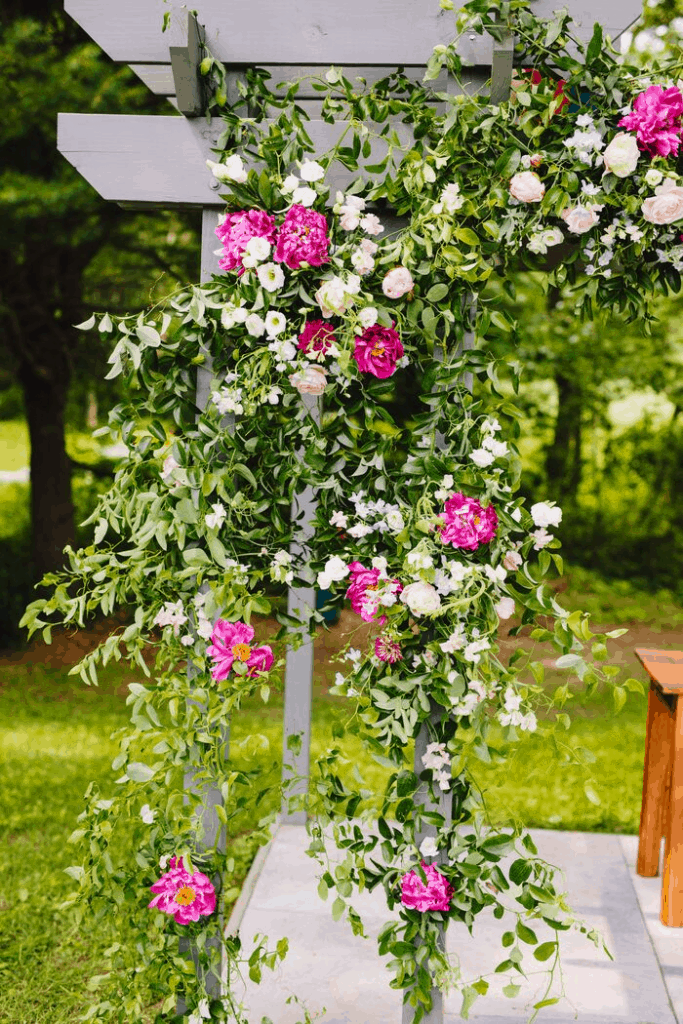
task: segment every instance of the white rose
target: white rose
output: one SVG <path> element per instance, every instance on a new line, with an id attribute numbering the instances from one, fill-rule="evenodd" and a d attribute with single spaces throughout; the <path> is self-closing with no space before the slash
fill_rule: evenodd
<path id="1" fill-rule="evenodd" d="M 368 328 L 375 325 L 377 322 L 378 312 L 375 307 L 369 306 L 359 311 L 358 318 L 363 328 Z"/>
<path id="2" fill-rule="evenodd" d="M 434 838 L 428 835 L 422 842 L 419 848 L 420 854 L 424 857 L 432 857 L 437 855 L 438 853 L 436 842 Z"/>
<path id="3" fill-rule="evenodd" d="M 635 136 L 624 131 L 616 134 L 603 153 L 604 169 L 620 178 L 624 178 L 633 173 L 636 167 L 640 154 Z"/>
<path id="4" fill-rule="evenodd" d="M 534 503 L 530 510 L 530 513 L 535 526 L 539 527 L 558 526 L 562 519 L 562 509 L 544 502 Z"/>
<path id="5" fill-rule="evenodd" d="M 404 588 L 400 595 L 401 602 L 407 605 L 413 615 L 424 615 L 436 612 L 441 607 L 441 599 L 435 588 L 430 584 L 421 581 L 410 584 Z"/>
<path id="6" fill-rule="evenodd" d="M 545 245 L 551 247 L 561 243 L 564 241 L 564 236 L 562 232 L 557 226 L 543 231 L 541 236 Z"/>
<path id="7" fill-rule="evenodd" d="M 299 185 L 299 178 L 293 174 L 289 174 L 285 179 L 280 190 L 284 193 L 289 193 L 294 191 Z"/>
<path id="8" fill-rule="evenodd" d="M 271 293 L 278 290 L 284 285 L 285 279 L 284 273 L 281 267 L 275 263 L 267 263 L 259 266 L 256 272 L 261 286 L 267 291 Z"/>
<path id="9" fill-rule="evenodd" d="M 254 313 L 248 315 L 245 321 L 245 328 L 250 335 L 254 337 L 260 337 L 265 332 L 265 322 L 258 314 Z"/>
<path id="10" fill-rule="evenodd" d="M 317 197 L 317 193 L 314 189 L 307 187 L 297 187 L 292 194 L 292 202 L 307 207 L 312 206 Z"/>
<path id="11" fill-rule="evenodd" d="M 476 449 L 471 452 L 470 457 L 475 464 L 480 468 L 484 468 L 492 464 L 495 460 L 495 455 L 491 452 L 483 448 Z"/>
<path id="12" fill-rule="evenodd" d="M 515 608 L 515 601 L 510 597 L 502 597 L 495 606 L 496 612 L 500 619 L 508 619 L 514 614 Z"/>
<path id="13" fill-rule="evenodd" d="M 397 532 L 403 531 L 404 526 L 404 520 L 402 514 L 398 511 L 391 511 L 386 514 L 385 520 L 390 530 Z"/>
<path id="14" fill-rule="evenodd" d="M 579 205 L 573 208 L 568 208 L 562 211 L 561 216 L 565 221 L 570 232 L 576 234 L 583 234 L 599 223 L 599 217 L 594 207 L 586 207 Z"/>
<path id="15" fill-rule="evenodd" d="M 327 560 L 324 570 L 318 574 L 317 581 L 321 589 L 329 589 L 332 582 L 339 582 L 345 578 L 348 574 L 349 570 L 343 559 L 338 556 L 333 556 Z"/>
<path id="16" fill-rule="evenodd" d="M 650 168 L 647 172 L 644 177 L 645 182 L 651 187 L 654 187 L 660 184 L 663 179 L 663 175 L 662 172 L 655 168 Z"/>
<path id="17" fill-rule="evenodd" d="M 320 395 L 324 392 L 326 385 L 326 372 L 322 367 L 315 365 L 309 365 L 304 370 L 290 376 L 290 381 L 295 388 L 302 394 Z"/>
<path id="18" fill-rule="evenodd" d="M 545 187 L 536 173 L 531 171 L 523 171 L 513 175 L 510 181 L 509 190 L 511 195 L 517 200 L 528 203 L 533 202 L 540 202 L 545 193 Z"/>
<path id="19" fill-rule="evenodd" d="M 347 284 L 338 275 L 324 282 L 315 294 L 316 301 L 319 303 L 323 317 L 329 318 L 335 315 L 342 315 L 353 302 L 353 294 L 359 290 L 360 282 L 360 277 L 356 275 L 351 275 Z M 358 281 L 358 287 L 354 283 Z"/>
<path id="20" fill-rule="evenodd" d="M 643 217 L 647 222 L 660 225 L 672 223 L 683 218 L 683 187 L 676 185 L 674 179 L 666 178 L 655 190 L 655 196 L 645 200 L 641 208 Z"/>
<path id="21" fill-rule="evenodd" d="M 414 286 L 414 282 L 411 274 L 407 268 L 400 266 L 388 272 L 383 281 L 382 286 L 383 293 L 388 297 L 396 300 L 412 290 Z"/>
<path id="22" fill-rule="evenodd" d="M 205 161 L 218 181 L 226 182 L 233 181 L 241 184 L 247 180 L 247 174 L 240 156 L 235 154 L 227 158 L 224 164 L 219 163 L 209 160 Z"/>
<path id="23" fill-rule="evenodd" d="M 255 236 L 250 239 L 246 247 L 246 252 L 254 259 L 260 262 L 267 258 L 271 251 L 271 247 L 267 240 L 261 236 Z"/>
<path id="24" fill-rule="evenodd" d="M 317 161 L 306 160 L 301 163 L 300 168 L 300 175 L 303 180 L 309 182 L 313 182 L 321 180 L 325 175 L 325 170 Z"/>

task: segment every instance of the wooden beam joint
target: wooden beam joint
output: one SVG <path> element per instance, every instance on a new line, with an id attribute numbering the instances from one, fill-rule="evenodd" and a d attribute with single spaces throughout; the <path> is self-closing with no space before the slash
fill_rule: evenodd
<path id="1" fill-rule="evenodd" d="M 206 108 L 206 101 L 204 84 L 200 75 L 200 66 L 205 38 L 205 31 L 203 26 L 199 24 L 195 15 L 188 11 L 187 38 L 187 46 L 169 46 L 172 71 L 178 108 L 183 115 L 190 117 L 196 117 L 202 114 Z"/>

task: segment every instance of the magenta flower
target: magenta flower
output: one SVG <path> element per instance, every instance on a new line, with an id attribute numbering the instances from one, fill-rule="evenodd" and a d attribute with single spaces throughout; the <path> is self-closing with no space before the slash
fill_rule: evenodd
<path id="1" fill-rule="evenodd" d="M 201 872 L 190 874 L 184 867 L 180 858 L 172 857 L 170 861 L 170 870 L 149 888 L 157 894 L 149 904 L 147 908 L 155 908 L 166 914 L 173 915 L 176 923 L 183 925 L 199 920 L 200 916 L 208 916 L 214 912 L 216 903 L 215 889 L 209 878 Z"/>
<path id="2" fill-rule="evenodd" d="M 458 492 L 446 501 L 442 516 L 444 523 L 440 530 L 441 538 L 444 543 L 449 543 L 456 547 L 475 551 L 481 544 L 489 542 L 495 535 L 498 523 L 498 518 L 493 506 L 483 507 L 478 500 Z"/>
<path id="3" fill-rule="evenodd" d="M 323 215 L 314 210 L 295 204 L 288 211 L 283 222 L 278 231 L 274 259 L 278 262 L 283 262 L 291 269 L 299 269 L 303 260 L 312 266 L 320 266 L 329 261 L 328 252 L 329 240 L 327 234 L 327 221 Z"/>
<path id="4" fill-rule="evenodd" d="M 354 357 L 361 372 L 369 373 L 380 379 L 388 378 L 395 372 L 398 359 L 403 358 L 404 352 L 399 335 L 394 329 L 385 327 L 376 324 L 366 330 L 355 340 Z"/>
<path id="5" fill-rule="evenodd" d="M 305 352 L 321 352 L 325 355 L 331 345 L 337 341 L 334 331 L 334 327 L 323 320 L 307 320 L 303 330 L 299 337 L 299 341 L 298 348 Z"/>
<path id="6" fill-rule="evenodd" d="M 231 270 L 239 268 L 239 275 L 245 272 L 242 262 L 242 257 L 250 240 L 255 237 L 263 237 L 271 246 L 275 240 L 275 221 L 273 217 L 263 211 L 256 209 L 252 209 L 248 211 L 239 211 L 228 214 L 224 222 L 215 229 L 216 234 L 223 244 L 223 252 L 219 260 L 219 267 L 224 270 Z"/>
<path id="7" fill-rule="evenodd" d="M 425 871 L 427 879 L 427 886 L 423 883 L 418 873 L 413 870 L 404 875 L 401 880 L 401 901 L 404 906 L 423 912 L 432 910 L 441 911 L 448 911 L 450 907 L 450 900 L 453 895 L 453 888 L 451 884 L 437 869 L 432 863 L 428 867 L 423 860 L 420 864 Z"/>
<path id="8" fill-rule="evenodd" d="M 211 637 L 212 644 L 207 648 L 207 655 L 215 661 L 210 673 L 215 681 L 221 681 L 226 679 L 236 660 L 244 663 L 248 666 L 247 676 L 254 676 L 267 671 L 272 667 L 274 660 L 271 647 L 267 645 L 255 648 L 250 645 L 254 635 L 254 628 L 242 622 L 230 622 L 219 618 L 214 627 Z"/>
<path id="9" fill-rule="evenodd" d="M 640 149 L 649 152 L 651 156 L 677 156 L 681 138 L 681 118 L 683 114 L 683 96 L 678 88 L 674 86 L 664 90 L 660 85 L 652 85 L 636 97 L 633 106 L 633 110 L 618 122 L 619 127 L 623 127 L 636 132 L 637 141 Z"/>
<path id="10" fill-rule="evenodd" d="M 380 626 L 386 622 L 386 615 L 376 618 L 379 609 L 380 569 L 367 569 L 358 562 L 351 562 L 349 566 L 351 582 L 346 592 L 346 597 L 350 600 L 352 608 L 366 622 L 376 621 Z M 392 603 L 391 598 L 398 594 L 402 589 L 400 582 L 395 579 L 383 581 L 383 589 L 386 585 L 385 597 L 391 597 L 386 603 Z"/>
<path id="11" fill-rule="evenodd" d="M 381 635 L 375 639 L 375 654 L 381 661 L 393 664 L 403 659 L 400 646 L 396 641 Z"/>

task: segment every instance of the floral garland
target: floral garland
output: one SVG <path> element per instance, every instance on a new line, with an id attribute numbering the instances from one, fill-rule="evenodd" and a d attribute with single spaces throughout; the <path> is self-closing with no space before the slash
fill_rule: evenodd
<path id="1" fill-rule="evenodd" d="M 363 744 L 390 773 L 375 836 L 363 837 L 352 821 L 362 798 L 335 774 L 338 746 L 318 760 L 318 801 L 309 850 L 322 864 L 319 893 L 337 892 L 331 912 L 364 935 L 361 918 L 347 901 L 354 888 L 382 886 L 400 915 L 379 934 L 379 950 L 419 1021 L 431 1004 L 431 986 L 461 988 L 464 1013 L 489 984 L 483 976 L 468 984 L 439 944 L 440 929 L 452 918 L 471 926 L 485 907 L 516 922 L 503 936 L 504 958 L 492 973 L 521 973 L 525 945 L 556 967 L 561 933 L 574 924 L 597 943 L 600 937 L 575 921 L 529 837 L 519 829 L 491 830 L 467 769 L 472 758 L 490 759 L 497 727 L 508 742 L 538 728 L 561 735 L 569 726 L 566 685 L 549 694 L 542 665 L 520 646 L 507 663 L 498 658 L 497 630 L 517 609 L 535 641 L 548 642 L 589 691 L 605 681 L 619 709 L 637 680 L 616 683 L 618 673 L 581 613 L 567 614 L 543 583 L 553 567 L 563 568 L 552 531 L 562 520 L 558 506 L 515 498 L 520 472 L 514 405 L 498 391 L 501 373 L 518 385 L 517 367 L 494 355 L 490 340 L 514 334 L 515 325 L 486 298 L 485 282 L 520 258 L 537 270 L 550 249 L 562 252 L 548 276 L 588 315 L 596 304 L 648 320 L 648 299 L 658 287 L 679 286 L 679 240 L 672 225 L 683 218 L 683 191 L 673 162 L 680 147 L 683 95 L 666 74 L 655 84 L 605 50 L 598 27 L 580 62 L 568 54 L 569 19 L 540 24 L 522 4 L 513 25 L 525 59 L 509 102 L 492 109 L 480 97 L 438 95 L 446 111 L 430 102 L 430 91 L 397 73 L 361 93 L 334 68 L 317 81 L 327 119 L 346 119 L 352 139 L 312 161 L 294 85 L 279 101 L 256 74 L 251 97 L 283 111 L 269 128 L 226 107 L 226 154 L 209 166 L 227 187 L 226 210 L 216 229 L 222 274 L 137 317 L 100 317 L 99 330 L 116 334 L 109 377 L 123 374 L 138 389 L 133 403 L 115 409 L 110 419 L 130 453 L 94 514 L 95 547 L 69 554 L 70 571 L 46 578 L 54 593 L 29 607 L 23 622 L 33 631 L 126 604 L 136 608 L 133 623 L 83 660 L 78 671 L 96 684 L 98 664 L 125 657 L 150 675 L 143 651 L 157 648 L 152 685 L 130 684 L 133 728 L 121 739 L 117 798 L 103 801 L 93 790 L 73 841 L 86 843 L 86 863 L 69 870 L 80 885 L 70 902 L 81 917 L 124 905 L 136 928 L 137 947 L 112 946 L 110 989 L 89 1016 L 130 1020 L 144 1008 L 141 975 L 168 1013 L 181 990 L 195 1021 L 240 1014 L 231 984 L 221 998 L 209 998 L 203 979 L 224 946 L 230 974 L 240 964 L 240 939 L 223 937 L 217 912 L 234 891 L 216 892 L 215 880 L 235 867 L 219 849 L 202 850 L 196 815 L 201 796 L 182 802 L 183 773 L 223 790 L 222 825 L 267 793 L 260 770 L 237 770 L 223 749 L 223 732 L 244 698 L 258 691 L 265 702 L 282 666 L 281 641 L 295 644 L 324 620 L 318 611 L 302 623 L 275 611 L 283 629 L 268 643 L 256 642 L 251 617 L 272 612 L 272 587 L 302 582 L 311 568 L 319 586 L 377 630 L 367 650 L 348 647 L 333 693 L 353 701 Z M 291 499 L 307 485 L 319 493 L 310 563 L 289 553 Z M 407 425 L 394 420 L 384 404 L 403 371 L 418 379 L 422 408 Z M 356 171 L 376 141 L 387 154 L 330 202 L 325 173 L 335 160 Z M 129 817 L 141 828 L 135 866 L 112 863 L 109 848 L 114 827 Z M 498 7 L 476 1 L 464 8 L 460 29 L 500 32 Z M 405 748 L 426 720 L 431 737 L 419 776 L 405 765 Z M 193 370 L 211 355 L 210 401 L 196 417 Z M 287 953 L 283 939 L 272 953 L 259 945 L 248 960 L 252 979 Z M 461 71 L 454 47 L 436 47 L 427 74 Z M 346 860 L 333 874 L 326 857 L 323 829 L 329 823 Z M 414 146 L 404 151 L 389 122 L 400 115 L 416 126 Z M 415 795 L 426 783 L 435 802 L 448 799 L 449 816 L 422 807 Z M 178 935 L 193 940 L 199 973 L 178 953 Z M 323 396 L 319 423 L 299 396 Z M 407 218 L 407 228 L 392 231 L 386 207 Z M 261 820 L 256 838 L 266 842 L 272 814 Z M 219 78 L 225 72 L 211 57 L 203 69 Z M 461 345 L 469 327 L 476 332 L 472 350 Z M 462 383 L 465 373 L 477 378 L 474 395 Z M 551 929 L 541 943 L 530 922 Z M 415 843 L 424 822 L 437 832 Z M 514 851 L 515 859 L 505 873 L 499 861 Z M 372 138 L 368 121 L 385 126 Z"/>

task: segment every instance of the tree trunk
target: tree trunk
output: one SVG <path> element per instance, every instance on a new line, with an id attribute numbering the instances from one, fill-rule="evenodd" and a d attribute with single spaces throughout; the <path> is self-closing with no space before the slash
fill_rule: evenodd
<path id="1" fill-rule="evenodd" d="M 19 377 L 23 388 L 30 441 L 31 508 L 33 560 L 37 577 L 62 567 L 64 560 L 62 552 L 67 544 L 73 545 L 75 540 L 74 513 L 71 490 L 71 467 L 65 448 L 64 412 L 70 379 L 70 372 L 66 357 L 59 352 L 58 364 L 48 370 L 44 365 L 35 365 L 23 359 L 19 369 Z"/>
<path id="2" fill-rule="evenodd" d="M 555 380 L 558 391 L 558 409 L 553 442 L 546 454 L 546 471 L 551 492 L 560 501 L 568 497 L 575 498 L 582 476 L 582 450 L 582 392 L 575 382 L 558 371 Z"/>

